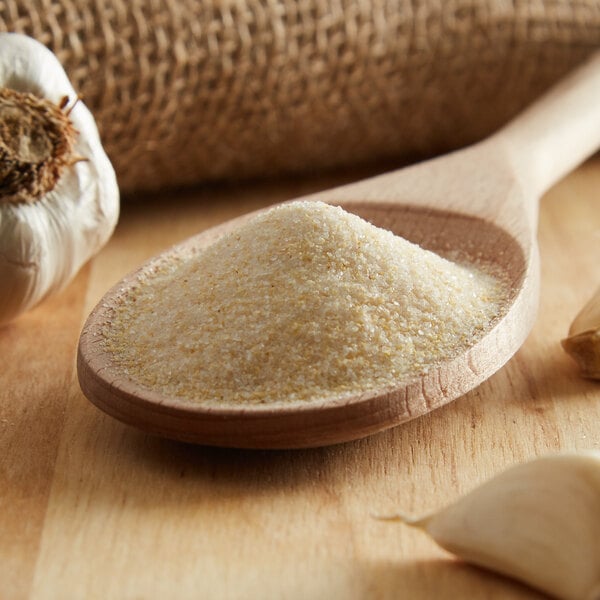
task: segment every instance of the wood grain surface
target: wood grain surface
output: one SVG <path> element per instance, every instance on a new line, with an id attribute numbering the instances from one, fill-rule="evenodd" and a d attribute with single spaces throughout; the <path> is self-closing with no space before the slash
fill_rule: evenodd
<path id="1" fill-rule="evenodd" d="M 115 237 L 66 290 L 0 331 L 0 599 L 285 598 L 534 599 L 542 596 L 514 582 L 457 562 L 418 531 L 376 521 L 369 515 L 397 510 L 418 514 L 438 507 L 512 463 L 549 452 L 600 447 L 600 384 L 580 379 L 575 366 L 559 347 L 573 317 L 599 283 L 598 249 L 600 242 L 600 160 L 596 157 L 550 191 L 542 201 L 539 234 L 542 262 L 542 296 L 538 322 L 521 351 L 500 371 L 474 391 L 420 419 L 357 442 L 303 451 L 249 451 L 214 449 L 158 439 L 136 431 L 101 413 L 82 396 L 75 375 L 75 349 L 83 320 L 110 285 L 151 255 L 209 226 L 262 206 L 365 176 L 355 172 L 342 179 L 219 188 L 139 199 L 125 204 Z"/>

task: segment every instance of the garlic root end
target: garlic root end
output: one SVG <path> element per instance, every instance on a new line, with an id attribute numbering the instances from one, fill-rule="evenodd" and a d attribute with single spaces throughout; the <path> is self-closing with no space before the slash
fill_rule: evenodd
<path id="1" fill-rule="evenodd" d="M 562 348 L 575 360 L 579 367 L 583 377 L 594 379 L 600 379 L 600 329 L 595 331 L 590 331 L 571 336 L 561 341 Z"/>
<path id="2" fill-rule="evenodd" d="M 563 348 L 575 361 L 580 367 L 582 376 L 593 379 L 600 379 L 600 287 L 584 306 L 574 319 L 569 330 L 568 337 L 561 342 Z"/>

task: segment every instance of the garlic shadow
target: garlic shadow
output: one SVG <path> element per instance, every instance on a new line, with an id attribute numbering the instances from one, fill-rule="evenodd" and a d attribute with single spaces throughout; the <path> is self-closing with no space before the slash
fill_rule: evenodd
<path id="1" fill-rule="evenodd" d="M 401 599 L 420 600 L 455 600 L 459 598 L 466 598 L 472 600 L 547 600 L 548 597 L 518 582 L 486 570 L 475 567 L 454 559 L 419 560 L 398 562 L 392 560 L 360 564 L 361 572 L 365 580 L 372 584 L 368 592 L 379 600 L 397 600 Z"/>

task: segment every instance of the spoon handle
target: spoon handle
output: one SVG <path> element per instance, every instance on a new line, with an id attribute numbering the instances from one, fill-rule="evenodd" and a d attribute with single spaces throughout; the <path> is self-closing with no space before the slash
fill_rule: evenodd
<path id="1" fill-rule="evenodd" d="M 509 123 L 488 141 L 501 144 L 506 150 L 512 166 L 522 184 L 534 198 L 538 198 L 564 176 L 600 148 L 600 52 L 596 52 L 581 66 Z"/>

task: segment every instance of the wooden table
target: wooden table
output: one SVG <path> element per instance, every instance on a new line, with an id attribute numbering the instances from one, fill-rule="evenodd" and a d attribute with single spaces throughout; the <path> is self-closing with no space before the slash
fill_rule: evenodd
<path id="1" fill-rule="evenodd" d="M 442 505 L 512 463 L 549 452 L 600 447 L 600 384 L 582 380 L 559 344 L 572 319 L 600 281 L 600 160 L 596 158 L 554 188 L 543 200 L 540 221 L 543 285 L 539 320 L 526 344 L 507 366 L 473 392 L 426 417 L 355 443 L 304 451 L 241 451 L 192 446 L 149 437 L 104 415 L 86 400 L 78 388 L 74 366 L 76 345 L 82 321 L 109 286 L 143 260 L 176 241 L 240 213 L 364 175 L 356 173 L 332 180 L 206 188 L 197 192 L 171 193 L 124 203 L 121 222 L 111 242 L 64 291 L 0 332 L 0 598 L 149 599 L 159 598 L 272 599 L 394 598 L 419 599 L 533 599 L 542 597 L 519 584 L 456 562 L 419 531 L 374 520 L 370 515 L 398 510 L 419 514 Z"/>

